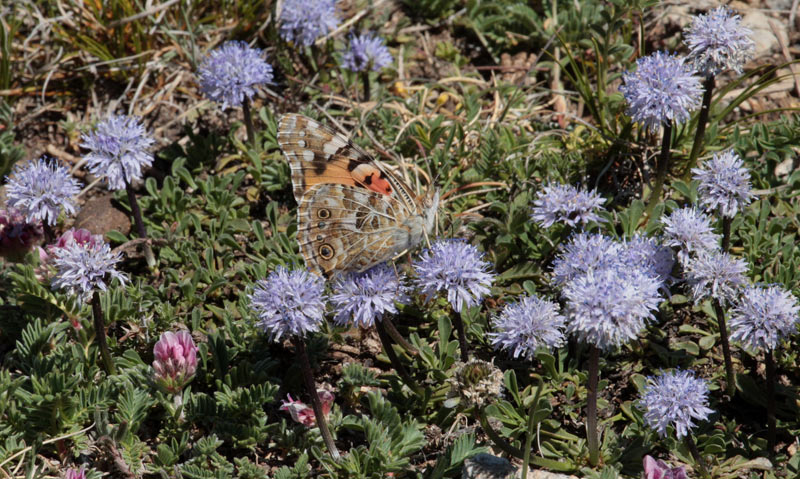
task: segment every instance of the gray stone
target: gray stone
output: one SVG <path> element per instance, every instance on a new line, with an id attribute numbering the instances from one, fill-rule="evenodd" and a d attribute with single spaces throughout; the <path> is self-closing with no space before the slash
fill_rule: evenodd
<path id="1" fill-rule="evenodd" d="M 100 196 L 94 197 L 81 206 L 73 226 L 77 229 L 84 228 L 88 230 L 93 234 L 99 234 L 104 235 L 110 231 L 118 231 L 126 236 L 131 230 L 131 220 L 126 212 L 113 203 L 113 193 L 105 193 Z"/>
<path id="2" fill-rule="evenodd" d="M 769 17 L 760 11 L 756 10 L 750 10 L 746 12 L 742 12 L 742 24 L 753 31 L 752 38 L 755 44 L 755 59 L 768 55 L 773 52 L 780 51 L 780 44 L 776 33 L 780 36 L 784 45 L 788 45 L 788 41 L 787 26 L 785 21 Z"/>
<path id="3" fill-rule="evenodd" d="M 480 453 L 464 461 L 462 472 L 462 479 L 520 479 L 522 473 L 521 469 L 511 464 L 507 459 L 495 456 L 485 453 Z M 577 479 L 576 476 L 555 473 L 534 469 L 529 469 L 526 479 Z"/>

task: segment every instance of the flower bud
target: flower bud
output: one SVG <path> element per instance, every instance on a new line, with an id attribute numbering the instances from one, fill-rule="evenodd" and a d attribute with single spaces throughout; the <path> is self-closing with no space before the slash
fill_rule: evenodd
<path id="1" fill-rule="evenodd" d="M 175 332 L 164 332 L 154 347 L 154 354 L 155 358 L 153 364 L 155 382 L 162 390 L 177 395 L 194 377 L 197 367 L 197 348 L 190 334 L 186 331 Z"/>

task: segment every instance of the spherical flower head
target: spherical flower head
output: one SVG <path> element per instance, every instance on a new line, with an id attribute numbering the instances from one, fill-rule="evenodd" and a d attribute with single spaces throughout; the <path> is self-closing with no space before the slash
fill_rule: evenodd
<path id="1" fill-rule="evenodd" d="M 797 331 L 799 306 L 796 298 L 788 291 L 778 286 L 751 286 L 746 289 L 735 305 L 730 322 L 731 334 L 731 340 L 740 342 L 746 349 L 753 352 L 774 350 L 781 339 L 786 338 Z"/>
<path id="2" fill-rule="evenodd" d="M 657 460 L 646 454 L 643 459 L 644 479 L 689 479 L 685 471 L 685 466 L 670 467 L 668 464 L 661 460 Z"/>
<path id="3" fill-rule="evenodd" d="M 573 227 L 579 223 L 586 224 L 591 221 L 600 222 L 605 221 L 596 214 L 596 210 L 601 207 L 605 201 L 597 192 L 582 190 L 570 185 L 555 184 L 544 187 L 535 200 L 531 218 L 544 228 L 548 228 L 557 222 L 563 222 Z"/>
<path id="4" fill-rule="evenodd" d="M 636 234 L 632 239 L 624 243 L 622 251 L 617 260 L 624 265 L 639 268 L 656 278 L 662 286 L 672 279 L 671 273 L 675 263 L 675 259 L 672 250 L 668 247 L 661 244 L 654 238 Z"/>
<path id="5" fill-rule="evenodd" d="M 384 263 L 361 273 L 350 273 L 336 280 L 333 286 L 333 293 L 329 298 L 336 312 L 334 320 L 337 324 L 344 326 L 352 324 L 365 328 L 373 326 L 376 321 L 381 321 L 386 314 L 397 314 L 397 303 L 408 304 L 410 300 L 407 294 L 408 289 L 398 277 L 394 269 Z"/>
<path id="6" fill-rule="evenodd" d="M 15 208 L 11 208 L 6 210 L 0 210 L 0 256 L 11 261 L 18 261 L 22 259 L 28 251 L 32 249 L 34 245 L 40 242 L 43 236 L 43 229 L 40 221 L 29 222 L 21 212 Z"/>
<path id="7" fill-rule="evenodd" d="M 6 177 L 7 184 L 6 188 L 7 208 L 15 208 L 24 216 L 28 222 L 41 221 L 53 226 L 62 210 L 68 215 L 74 215 L 78 209 L 75 197 L 80 193 L 80 184 L 75 178 L 71 176 L 68 169 L 60 165 L 57 161 L 43 157 L 35 161 L 15 165 L 10 177 Z"/>
<path id="8" fill-rule="evenodd" d="M 693 168 L 694 179 L 699 181 L 698 192 L 701 203 L 709 210 L 718 210 L 724 217 L 732 217 L 752 201 L 754 195 L 751 191 L 749 171 L 743 167 L 743 160 L 732 150 L 727 150 L 720 154 L 714 154 L 712 159 L 707 160 L 703 168 Z"/>
<path id="9" fill-rule="evenodd" d="M 623 76 L 624 84 L 619 88 L 628 103 L 627 112 L 635 122 L 643 124 L 653 132 L 657 132 L 660 126 L 671 122 L 682 123 L 688 120 L 691 112 L 700 106 L 703 91 L 700 78 L 694 75 L 691 67 L 682 59 L 664 52 L 657 52 L 649 56 L 641 58 L 637 61 L 637 69 L 633 72 L 626 72 Z"/>
<path id="10" fill-rule="evenodd" d="M 415 282 L 425 296 L 430 298 L 441 291 L 447 292 L 447 299 L 454 311 L 460 313 L 462 309 L 478 305 L 484 296 L 489 294 L 494 275 L 490 270 L 490 264 L 483 259 L 483 255 L 475 246 L 459 240 L 443 240 L 435 242 L 429 249 L 422 252 L 419 259 L 413 263 L 417 276 Z"/>
<path id="11" fill-rule="evenodd" d="M 533 359 L 538 348 L 552 349 L 562 346 L 564 341 L 565 318 L 560 313 L 558 304 L 541 299 L 535 296 L 526 296 L 518 302 L 506 305 L 502 312 L 494 319 L 493 324 L 497 332 L 489 333 L 493 346 L 509 351 L 515 358 L 522 356 L 529 360 Z"/>
<path id="12" fill-rule="evenodd" d="M 307 427 L 312 427 L 316 425 L 316 417 L 314 413 L 313 408 L 298 400 L 294 400 L 291 396 L 287 394 L 288 401 L 283 401 L 279 410 L 288 412 L 293 420 Z M 323 415 L 327 418 L 330 412 L 334 399 L 334 395 L 329 391 L 322 389 L 318 389 L 317 393 L 320 399 Z"/>
<path id="13" fill-rule="evenodd" d="M 164 332 L 154 347 L 154 360 L 153 365 L 155 382 L 163 391 L 173 394 L 178 394 L 194 377 L 197 367 L 197 348 L 189 332 L 185 331 L 174 332 Z"/>
<path id="14" fill-rule="evenodd" d="M 198 70 L 198 77 L 201 91 L 211 100 L 222 104 L 223 109 L 233 106 L 240 106 L 245 99 L 250 99 L 256 94 L 256 86 L 272 83 L 273 77 L 273 69 L 262 57 L 262 50 L 249 47 L 247 43 L 239 41 L 230 41 L 211 51 L 203 61 Z"/>
<path id="15" fill-rule="evenodd" d="M 590 271 L 571 280 L 564 285 L 562 294 L 566 301 L 567 331 L 582 341 L 595 346 L 604 351 L 609 351 L 636 338 L 648 322 L 654 319 L 652 312 L 657 309 L 661 298 L 659 294 L 660 281 L 642 268 L 621 264 L 614 267 L 607 267 Z"/>
<path id="16" fill-rule="evenodd" d="M 689 434 L 695 425 L 695 420 L 704 422 L 713 411 L 707 407 L 709 391 L 706 381 L 701 378 L 695 378 L 693 371 L 679 371 L 666 372 L 654 377 L 650 377 L 639 404 L 644 411 L 644 419 L 648 426 L 657 431 L 660 436 L 666 437 L 668 427 L 673 425 L 677 438 L 681 439 Z"/>
<path id="17" fill-rule="evenodd" d="M 713 251 L 719 250 L 719 241 L 720 235 L 714 233 L 711 224 L 711 219 L 705 214 L 694 208 L 682 208 L 673 211 L 670 215 L 663 218 L 665 245 L 680 248 L 677 255 L 681 264 L 685 265 L 689 262 L 691 255 L 704 254 Z"/>
<path id="18" fill-rule="evenodd" d="M 264 280 L 259 280 L 249 298 L 251 307 L 258 316 L 258 325 L 275 342 L 286 336 L 294 336 L 305 337 L 308 333 L 318 331 L 323 319 L 325 310 L 324 299 L 324 279 L 305 270 L 289 270 L 283 267 L 278 267 Z"/>
<path id="19" fill-rule="evenodd" d="M 561 253 L 554 262 L 554 272 L 553 283 L 557 286 L 561 286 L 576 277 L 584 274 L 589 271 L 608 266 L 616 262 L 623 252 L 623 245 L 609 237 L 599 234 L 590 234 L 581 232 L 572 235 L 566 245 L 561 247 Z"/>
<path id="20" fill-rule="evenodd" d="M 61 289 L 78 296 L 83 300 L 88 300 L 94 290 L 98 289 L 105 291 L 112 280 L 116 279 L 124 284 L 127 280 L 127 276 L 116 269 L 116 264 L 122 260 L 120 253 L 112 252 L 109 244 L 104 242 L 98 245 L 73 243 L 56 250 L 53 262 L 56 272 L 51 282 L 51 286 L 56 289 Z"/>
<path id="21" fill-rule="evenodd" d="M 448 396 L 458 397 L 465 407 L 481 407 L 496 402 L 503 392 L 503 372 L 492 363 L 475 359 L 466 363 L 457 362 L 453 365 L 454 373 L 447 381 L 451 387 Z"/>
<path id="22" fill-rule="evenodd" d="M 80 469 L 76 469 L 72 468 L 68 469 L 65 474 L 65 479 L 86 479 L 85 465 L 81 465 Z"/>
<path id="23" fill-rule="evenodd" d="M 120 190 L 126 188 L 126 182 L 131 183 L 142 178 L 143 169 L 150 166 L 153 161 L 153 155 L 147 151 L 154 142 L 149 136 L 138 118 L 125 115 L 112 115 L 103 121 L 99 122 L 92 133 L 82 135 L 82 147 L 91 150 L 86 156 L 89 171 L 96 176 L 106 178 L 110 190 Z"/>
<path id="24" fill-rule="evenodd" d="M 749 268 L 745 261 L 720 251 L 712 251 L 693 258 L 686 266 L 686 279 L 694 299 L 698 301 L 710 296 L 724 303 L 731 301 L 737 296 L 748 281 L 745 275 Z"/>
<path id="25" fill-rule="evenodd" d="M 336 16 L 335 0 L 287 0 L 284 4 L 280 16 L 280 35 L 286 42 L 293 42 L 299 45 L 308 46 L 312 45 L 316 39 L 334 30 L 339 25 L 339 20 Z"/>
<path id="26" fill-rule="evenodd" d="M 715 75 L 727 70 L 732 70 L 740 74 L 745 63 L 755 55 L 755 44 L 752 39 L 753 31 L 741 25 L 741 18 L 726 7 L 720 6 L 706 14 L 693 17 L 692 22 L 684 31 L 684 41 L 690 50 L 688 58 L 697 71 L 705 75 Z"/>
<path id="27" fill-rule="evenodd" d="M 378 71 L 392 63 L 393 58 L 382 38 L 375 36 L 371 31 L 363 34 L 351 37 L 349 48 L 343 52 L 342 61 L 342 66 L 354 72 Z"/>

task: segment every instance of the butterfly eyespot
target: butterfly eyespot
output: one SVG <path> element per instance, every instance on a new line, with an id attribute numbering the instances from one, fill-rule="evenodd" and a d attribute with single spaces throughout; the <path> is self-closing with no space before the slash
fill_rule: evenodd
<path id="1" fill-rule="evenodd" d="M 320 255 L 324 260 L 328 260 L 332 258 L 334 255 L 334 250 L 331 246 L 327 244 L 324 244 L 320 246 L 318 251 Z"/>
<path id="2" fill-rule="evenodd" d="M 325 208 L 322 208 L 318 210 L 317 214 L 318 218 L 322 219 L 326 219 L 330 217 L 331 215 L 330 210 L 329 210 Z"/>

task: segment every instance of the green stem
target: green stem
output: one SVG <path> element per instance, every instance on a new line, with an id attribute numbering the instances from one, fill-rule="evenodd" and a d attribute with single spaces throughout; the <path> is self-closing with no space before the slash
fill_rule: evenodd
<path id="1" fill-rule="evenodd" d="M 658 161 L 655 182 L 651 191 L 645 213 L 648 221 L 655 207 L 660 201 L 663 188 L 669 168 L 671 138 L 673 126 L 671 122 L 664 125 L 663 130 L 662 146 Z"/>
<path id="2" fill-rule="evenodd" d="M 535 431 L 537 423 L 535 419 L 537 407 L 543 387 L 543 382 L 540 376 L 534 399 L 529 411 L 527 435 L 525 444 L 521 478 L 526 479 L 528 472 L 528 465 L 529 465 L 533 439 L 535 436 Z"/>
<path id="3" fill-rule="evenodd" d="M 712 302 L 719 328 L 722 347 L 727 380 L 726 392 L 731 398 L 734 394 L 736 389 L 735 377 L 733 369 L 729 342 L 726 323 L 725 314 L 720 300 L 715 298 Z"/>
<path id="4" fill-rule="evenodd" d="M 422 396 L 423 392 L 422 388 L 413 379 L 408 373 L 400 361 L 394 350 L 390 337 L 385 328 L 385 319 L 382 321 L 376 321 L 375 326 L 384 349 L 393 367 L 405 384 L 417 394 Z"/>
<path id="5" fill-rule="evenodd" d="M 147 235 L 141 212 L 132 186 L 123 172 L 123 177 L 125 184 L 125 188 L 134 219 L 134 221 L 138 236 L 143 239 L 147 239 Z M 147 264 L 150 269 L 154 268 L 156 264 L 153 251 L 149 243 L 145 241 L 144 246 L 144 251 Z"/>
<path id="6" fill-rule="evenodd" d="M 587 442 L 589 450 L 589 461 L 592 467 L 598 466 L 599 458 L 599 446 L 597 424 L 597 389 L 599 377 L 599 350 L 595 345 L 590 345 L 590 352 L 588 369 L 587 400 L 586 420 L 587 430 Z"/>
<path id="7" fill-rule="evenodd" d="M 685 438 L 685 443 L 700 470 L 700 473 L 703 478 L 709 478 L 708 470 L 706 464 L 700 453 L 690 433 Z"/>
<path id="8" fill-rule="evenodd" d="M 339 461 L 341 457 L 328 428 L 327 421 L 323 412 L 321 402 L 317 390 L 305 344 L 305 339 L 299 337 L 295 339 L 295 344 L 305 386 L 311 398 L 312 406 L 315 415 L 316 423 L 319 428 L 324 441 L 329 452 L 335 461 Z"/>
<path id="9" fill-rule="evenodd" d="M 251 112 L 249 99 L 245 97 L 242 103 L 244 122 L 246 127 L 247 135 L 247 140 L 250 145 L 254 148 L 258 150 L 258 146 L 256 140 L 255 132 L 252 120 L 252 116 Z"/>
<path id="10" fill-rule="evenodd" d="M 490 425 L 483 407 L 477 409 L 478 414 L 478 418 L 482 428 L 494 445 L 504 452 L 514 457 L 524 457 L 524 452 L 510 444 L 510 443 L 500 436 L 497 433 Z"/>
<path id="11" fill-rule="evenodd" d="M 775 364 L 772 351 L 768 350 L 765 354 L 767 390 L 767 408 L 768 430 L 768 439 L 769 455 L 773 456 L 776 443 L 776 415 L 775 392 Z"/>
<path id="12" fill-rule="evenodd" d="M 116 374 L 115 367 L 111 357 L 107 342 L 105 327 L 105 322 L 100 302 L 99 292 L 95 290 L 92 297 L 91 304 L 93 315 L 95 334 L 105 368 L 106 372 L 110 375 Z"/>
<path id="13" fill-rule="evenodd" d="M 691 176 L 691 169 L 697 166 L 697 161 L 704 142 L 704 136 L 710 113 L 710 109 L 713 91 L 715 84 L 715 79 L 714 75 L 708 75 L 704 82 L 704 93 L 701 108 L 698 115 L 698 120 L 696 132 L 689 158 L 688 166 L 684 177 L 688 180 Z"/>
<path id="14" fill-rule="evenodd" d="M 401 346 L 410 354 L 416 357 L 419 353 L 418 349 L 415 347 L 404 338 L 396 328 L 396 327 L 389 317 L 385 317 L 382 321 L 385 330 L 394 341 Z"/>

